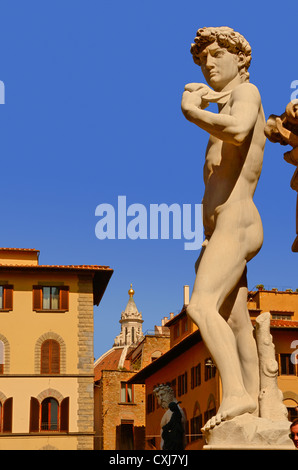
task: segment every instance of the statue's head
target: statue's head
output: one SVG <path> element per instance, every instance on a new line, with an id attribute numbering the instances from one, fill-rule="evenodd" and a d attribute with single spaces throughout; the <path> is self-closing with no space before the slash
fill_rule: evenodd
<path id="1" fill-rule="evenodd" d="M 174 401 L 175 399 L 175 395 L 173 390 L 169 384 L 159 384 L 159 385 L 155 387 L 153 391 L 155 395 L 157 398 L 158 402 L 162 408 L 167 409 L 170 403 Z"/>
<path id="2" fill-rule="evenodd" d="M 248 70 L 251 60 L 251 47 L 247 40 L 239 33 L 228 27 L 205 27 L 198 30 L 194 42 L 191 46 L 191 52 L 195 63 L 201 66 L 204 76 L 211 86 L 215 89 L 221 87 L 217 83 L 220 77 L 215 77 L 218 70 L 223 70 L 231 76 L 236 73 L 238 73 L 242 82 L 249 81 L 249 74 Z M 213 72 L 210 70 L 213 66 Z M 210 73 L 213 74 L 210 78 Z"/>

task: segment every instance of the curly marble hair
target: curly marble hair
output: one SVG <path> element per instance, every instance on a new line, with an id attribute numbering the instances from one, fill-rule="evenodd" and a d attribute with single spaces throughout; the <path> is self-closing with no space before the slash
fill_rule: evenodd
<path id="1" fill-rule="evenodd" d="M 171 396 L 174 396 L 174 392 L 172 388 L 169 383 L 164 383 L 160 384 L 156 385 L 153 390 L 154 394 L 156 394 L 161 391 L 164 391 Z"/>
<path id="2" fill-rule="evenodd" d="M 251 47 L 247 40 L 239 33 L 228 27 L 223 27 L 204 27 L 199 29 L 193 43 L 192 42 L 190 52 L 192 53 L 194 62 L 198 65 L 201 65 L 199 55 L 206 46 L 216 41 L 220 47 L 224 47 L 230 52 L 236 54 L 242 53 L 245 59 L 244 64 L 239 73 L 244 81 L 249 81 L 249 74 L 248 70 L 251 60 Z"/>

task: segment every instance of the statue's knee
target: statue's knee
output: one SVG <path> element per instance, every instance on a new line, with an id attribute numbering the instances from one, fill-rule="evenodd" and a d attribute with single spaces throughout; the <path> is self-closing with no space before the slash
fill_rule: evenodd
<path id="1" fill-rule="evenodd" d="M 193 320 L 194 320 L 195 314 L 195 308 L 193 304 L 189 304 L 186 309 L 187 315 Z"/>
<path id="2" fill-rule="evenodd" d="M 187 313 L 192 320 L 196 323 L 200 320 L 202 320 L 203 319 L 206 312 L 206 309 L 204 309 L 201 303 L 190 303 L 187 307 Z"/>

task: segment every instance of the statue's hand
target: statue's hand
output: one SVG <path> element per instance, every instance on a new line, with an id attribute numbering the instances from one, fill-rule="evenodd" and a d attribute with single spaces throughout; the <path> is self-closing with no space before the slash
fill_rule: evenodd
<path id="1" fill-rule="evenodd" d="M 185 86 L 185 90 L 182 96 L 182 101 L 181 106 L 183 113 L 187 113 L 192 107 L 196 107 L 200 109 L 205 109 L 209 104 L 207 101 L 203 100 L 203 96 L 207 94 L 210 90 L 210 88 L 204 84 L 190 83 Z"/>
<path id="2" fill-rule="evenodd" d="M 194 92 L 202 90 L 206 90 L 206 93 L 212 91 L 212 89 L 205 84 L 203 83 L 190 83 L 186 85 L 185 86 L 185 91 Z"/>

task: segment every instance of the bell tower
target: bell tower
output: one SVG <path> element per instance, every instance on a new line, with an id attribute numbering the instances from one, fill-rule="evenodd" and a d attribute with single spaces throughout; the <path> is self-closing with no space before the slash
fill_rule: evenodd
<path id="1" fill-rule="evenodd" d="M 139 312 L 137 308 L 133 297 L 134 297 L 135 292 L 133 289 L 131 284 L 128 292 L 129 296 L 129 299 L 125 309 L 121 314 L 121 318 L 119 321 L 121 325 L 121 333 L 116 337 L 114 342 L 114 346 L 129 346 L 137 343 L 143 338 L 142 325 L 143 321 L 141 312 Z"/>

